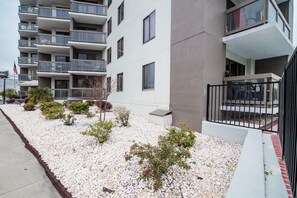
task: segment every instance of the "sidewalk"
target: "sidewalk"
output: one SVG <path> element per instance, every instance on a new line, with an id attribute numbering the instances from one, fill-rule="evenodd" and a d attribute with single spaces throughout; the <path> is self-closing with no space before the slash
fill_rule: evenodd
<path id="1" fill-rule="evenodd" d="M 24 144 L 10 124 L 6 119 L 0 111 L 0 198 L 57 198 L 61 197 L 52 184 L 46 175 L 44 170 L 36 159 L 24 146 Z"/>

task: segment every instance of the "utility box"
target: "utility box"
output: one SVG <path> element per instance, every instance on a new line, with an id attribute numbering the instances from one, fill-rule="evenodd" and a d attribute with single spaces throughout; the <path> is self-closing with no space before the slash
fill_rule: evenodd
<path id="1" fill-rule="evenodd" d="M 154 124 L 165 126 L 171 126 L 172 124 L 172 112 L 168 110 L 164 110 L 158 109 L 148 114 L 150 115 L 149 117 L 149 121 Z"/>

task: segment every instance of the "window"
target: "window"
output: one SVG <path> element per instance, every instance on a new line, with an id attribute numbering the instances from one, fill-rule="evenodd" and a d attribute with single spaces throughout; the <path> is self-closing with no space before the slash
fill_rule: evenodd
<path id="1" fill-rule="evenodd" d="M 119 73 L 121 74 L 117 74 L 117 92 L 123 91 L 123 73 Z"/>
<path id="2" fill-rule="evenodd" d="M 226 59 L 226 68 L 225 75 L 226 77 L 233 76 L 240 76 L 245 75 L 245 66 L 241 64 L 236 62 L 229 59 Z"/>
<path id="3" fill-rule="evenodd" d="M 124 38 L 122 37 L 119 41 L 118 39 L 117 46 L 117 58 L 119 58 L 123 56 L 124 54 Z"/>
<path id="4" fill-rule="evenodd" d="M 154 89 L 155 77 L 155 63 L 150 63 L 152 64 L 144 65 L 143 68 L 143 90 L 148 89 Z"/>
<path id="5" fill-rule="evenodd" d="M 69 81 L 67 80 L 55 80 L 55 89 L 68 89 L 69 87 Z"/>
<path id="6" fill-rule="evenodd" d="M 108 7 L 112 4 L 112 0 L 108 0 Z"/>
<path id="7" fill-rule="evenodd" d="M 112 48 L 109 48 L 107 51 L 107 64 L 111 63 L 112 59 Z"/>
<path id="8" fill-rule="evenodd" d="M 118 26 L 124 19 L 124 2 L 122 2 L 122 3 L 118 8 Z"/>
<path id="9" fill-rule="evenodd" d="M 112 31 L 112 18 L 111 18 L 108 20 L 107 27 L 108 25 L 107 30 L 107 35 L 110 35 Z"/>
<path id="10" fill-rule="evenodd" d="M 77 55 L 78 59 L 85 60 L 96 60 L 96 54 L 92 54 L 82 53 L 77 53 Z"/>
<path id="11" fill-rule="evenodd" d="M 68 56 L 55 56 L 55 62 L 69 62 L 70 60 Z"/>
<path id="12" fill-rule="evenodd" d="M 107 80 L 107 93 L 111 93 L 111 77 L 108 77 Z"/>
<path id="13" fill-rule="evenodd" d="M 143 20 L 143 43 L 145 43 L 155 38 L 155 21 L 156 15 L 154 10 L 152 13 Z"/>

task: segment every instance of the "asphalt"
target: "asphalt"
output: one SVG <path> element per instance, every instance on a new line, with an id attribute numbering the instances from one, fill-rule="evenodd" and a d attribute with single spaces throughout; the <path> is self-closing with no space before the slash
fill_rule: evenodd
<path id="1" fill-rule="evenodd" d="M 48 178 L 44 170 L 35 157 L 25 147 L 25 145 L 1 112 L 0 113 L 0 198 L 59 198 L 61 197 Z"/>

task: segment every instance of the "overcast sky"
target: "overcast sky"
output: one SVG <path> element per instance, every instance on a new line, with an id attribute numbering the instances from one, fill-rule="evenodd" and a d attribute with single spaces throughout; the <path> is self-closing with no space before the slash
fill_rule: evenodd
<path id="1" fill-rule="evenodd" d="M 19 21 L 18 14 L 18 10 L 19 0 L 0 0 L 0 15 L 1 19 L 0 40 L 0 71 L 7 70 L 9 70 L 10 75 L 13 76 L 13 71 L 12 73 L 13 65 L 14 61 L 15 61 L 17 65 L 17 59 L 19 55 L 18 46 L 18 41 L 19 37 L 18 30 L 18 25 Z M 295 2 L 295 27 L 297 27 L 297 2 Z M 295 37 L 294 35 L 295 40 L 294 42 L 296 45 L 297 38 L 297 34 L 295 29 Z M 18 70 L 19 72 L 19 67 Z"/>

